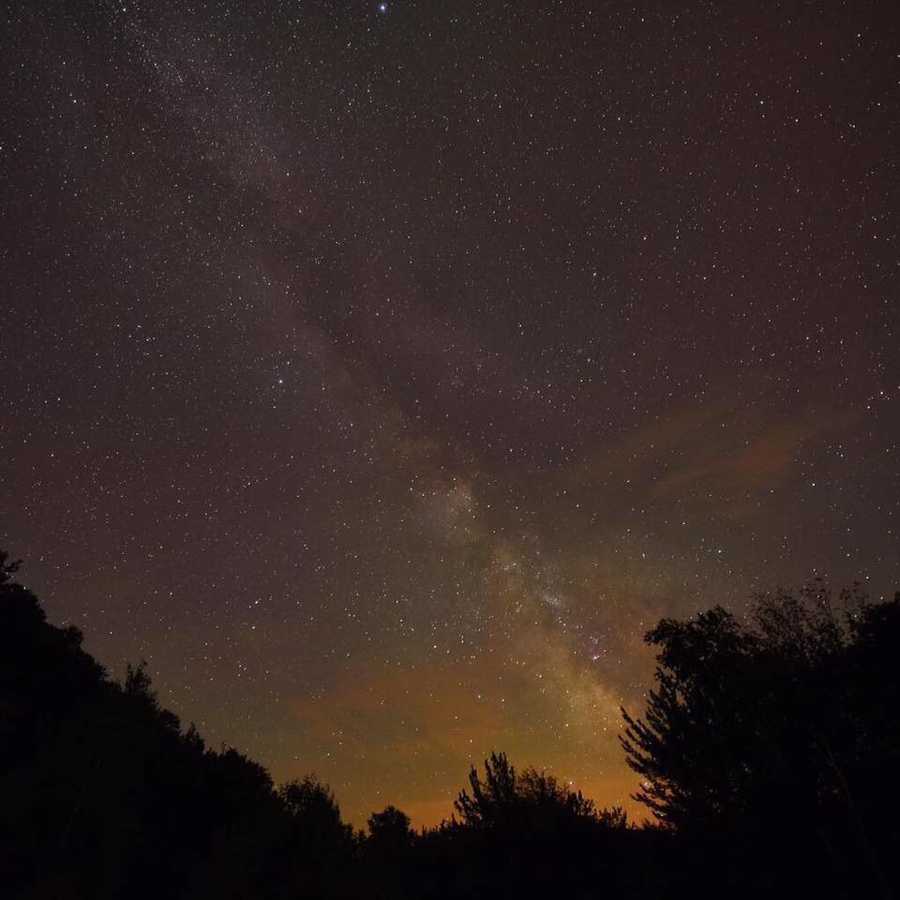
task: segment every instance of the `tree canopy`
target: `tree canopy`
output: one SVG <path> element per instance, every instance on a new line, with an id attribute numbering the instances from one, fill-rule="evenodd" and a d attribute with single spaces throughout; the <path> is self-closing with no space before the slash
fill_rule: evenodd
<path id="1" fill-rule="evenodd" d="M 580 791 L 572 791 L 562 786 L 554 776 L 530 767 L 519 774 L 504 753 L 493 753 L 484 763 L 485 776 L 483 781 L 474 765 L 469 772 L 469 791 L 464 789 L 459 794 L 454 805 L 465 825 L 476 828 L 497 828 L 516 823 L 536 828 L 552 828 L 581 819 L 596 820 L 596 811 L 593 801 L 583 796 Z M 626 824 L 620 810 L 621 824 Z"/>
<path id="2" fill-rule="evenodd" d="M 747 619 L 739 619 L 719 606 L 684 621 L 664 619 L 645 638 L 658 650 L 655 683 L 642 718 L 623 711 L 626 727 L 621 741 L 629 764 L 643 779 L 636 798 L 645 803 L 665 825 L 686 834 L 714 833 L 739 834 L 743 846 L 765 847 L 770 857 L 791 846 L 796 860 L 829 859 L 830 873 L 838 879 L 851 866 L 863 871 L 870 891 L 883 896 L 887 885 L 885 848 L 897 839 L 892 809 L 899 793 L 894 785 L 900 735 L 898 669 L 887 661 L 900 644 L 900 600 L 874 605 L 857 589 L 842 592 L 836 600 L 823 584 L 817 583 L 798 591 L 758 596 Z"/>

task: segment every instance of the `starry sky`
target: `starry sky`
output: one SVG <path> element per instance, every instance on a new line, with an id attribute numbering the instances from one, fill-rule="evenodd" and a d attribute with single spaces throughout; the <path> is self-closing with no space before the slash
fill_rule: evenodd
<path id="1" fill-rule="evenodd" d="M 823 576 L 837 587 L 859 580 L 877 597 L 900 587 L 900 379 L 897 216 L 898 16 L 890 2 L 580 2 L 241 0 L 53 0 L 5 5 L 0 17 L 0 398 L 0 545 L 26 561 L 20 577 L 40 595 L 52 621 L 84 628 L 87 648 L 120 677 L 126 662 L 145 658 L 162 700 L 218 746 L 225 741 L 264 763 L 279 782 L 312 771 L 331 784 L 351 821 L 393 802 L 423 825 L 445 817 L 472 761 L 504 749 L 518 765 L 542 765 L 605 804 L 625 802 L 635 784 L 617 743 L 620 703 L 639 711 L 654 665 L 641 635 L 663 615 L 683 616 L 720 602 L 740 611 L 754 592 Z"/>

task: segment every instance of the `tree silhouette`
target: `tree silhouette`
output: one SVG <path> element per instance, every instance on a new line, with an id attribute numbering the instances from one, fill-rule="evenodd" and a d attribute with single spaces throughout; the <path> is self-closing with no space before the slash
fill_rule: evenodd
<path id="1" fill-rule="evenodd" d="M 465 825 L 475 828 L 491 827 L 500 823 L 513 812 L 519 801 L 517 779 L 515 770 L 505 754 L 493 752 L 484 763 L 486 780 L 482 781 L 475 766 L 470 768 L 469 781 L 471 795 L 463 788 L 453 804 Z"/>
<path id="2" fill-rule="evenodd" d="M 308 841 L 314 841 L 321 846 L 342 847 L 352 840 L 352 829 L 341 820 L 340 809 L 329 786 L 318 781 L 315 775 L 308 775 L 300 779 L 288 782 L 279 789 L 278 794 L 284 808 L 293 821 L 295 826 L 304 832 Z"/>
<path id="3" fill-rule="evenodd" d="M 410 818 L 405 813 L 390 804 L 380 812 L 372 813 L 367 822 L 369 834 L 369 840 L 372 845 L 392 849 L 409 847 L 415 835 L 411 827 Z"/>
<path id="4" fill-rule="evenodd" d="M 380 812 L 373 813 L 368 819 L 368 835 L 362 841 L 362 860 L 370 895 L 379 898 L 389 898 L 415 895 L 422 888 L 414 874 L 414 853 L 416 849 L 416 835 L 411 826 L 410 818 L 401 810 L 389 805 Z"/>
<path id="5" fill-rule="evenodd" d="M 290 821 L 288 842 L 281 850 L 290 861 L 292 883 L 303 885 L 304 896 L 327 897 L 341 895 L 352 864 L 355 847 L 352 827 L 342 821 L 339 807 L 329 786 L 320 782 L 313 774 L 288 783 L 279 789 L 278 796 Z"/>
<path id="6" fill-rule="evenodd" d="M 465 789 L 460 792 L 454 804 L 464 824 L 470 827 L 481 828 L 498 826 L 527 817 L 533 819 L 542 817 L 592 817 L 596 814 L 593 801 L 562 787 L 554 776 L 529 768 L 519 775 L 504 753 L 493 752 L 484 762 L 485 776 L 483 782 L 475 766 L 471 767 L 469 777 L 470 794 Z"/>
<path id="7" fill-rule="evenodd" d="M 896 713 L 888 716 L 878 697 L 885 693 L 897 698 L 897 672 L 878 659 L 898 636 L 898 603 L 872 605 L 857 590 L 841 593 L 842 612 L 835 610 L 830 593 L 818 582 L 795 594 L 784 592 L 758 598 L 749 620 L 743 623 L 719 606 L 686 621 L 662 620 L 645 638 L 658 648 L 656 679 L 643 719 L 623 711 L 626 727 L 622 742 L 628 763 L 644 779 L 636 798 L 648 805 L 663 823 L 684 833 L 732 835 L 732 846 L 767 854 L 774 870 L 784 870 L 791 862 L 782 856 L 790 846 L 794 864 L 818 862 L 814 870 L 833 887 L 852 870 L 863 871 L 868 893 L 887 897 L 884 857 L 877 852 L 875 835 L 884 832 L 884 818 L 877 808 L 878 790 L 870 775 L 872 764 L 897 765 L 898 736 Z M 827 872 L 820 863 L 829 859 Z"/>
<path id="8" fill-rule="evenodd" d="M 272 852 L 292 821 L 278 799 L 266 770 L 232 750 L 209 752 L 193 727 L 183 731 L 177 716 L 160 707 L 144 666 L 129 667 L 123 684 L 116 683 L 82 648 L 78 629 L 50 626 L 35 596 L 11 579 L 14 569 L 5 553 L 0 558 L 0 797 L 0 880 L 9 896 L 120 897 L 230 896 L 265 870 L 273 876 L 246 893 L 261 897 L 276 896 L 265 884 L 278 884 Z M 230 888 L 219 889 L 217 879 L 228 872 Z"/>
<path id="9" fill-rule="evenodd" d="M 572 791 L 560 784 L 556 776 L 529 767 L 519 774 L 505 754 L 493 752 L 484 763 L 484 781 L 473 765 L 469 774 L 469 790 L 461 790 L 453 806 L 466 827 L 478 829 L 509 828 L 543 831 L 565 828 L 575 823 L 588 821 L 594 823 L 600 821 L 593 801 L 584 797 L 580 791 Z M 620 810 L 614 813 L 604 812 L 603 824 L 610 826 L 625 823 Z"/>
<path id="10" fill-rule="evenodd" d="M 18 565 L 0 551 L 0 884 L 3 896 L 155 900 L 160 897 L 282 900 L 413 896 L 429 900 L 483 897 L 593 897 L 603 892 L 623 898 L 757 896 L 890 897 L 900 882 L 900 779 L 900 666 L 900 595 L 891 603 L 871 603 L 857 591 L 844 592 L 835 603 L 823 585 L 759 598 L 748 617 L 739 619 L 718 606 L 686 621 L 664 619 L 646 637 L 658 650 L 656 684 L 641 718 L 626 713 L 623 743 L 628 761 L 644 780 L 638 795 L 661 823 L 630 827 L 621 808 L 603 809 L 541 769 L 516 770 L 504 753 L 491 753 L 481 773 L 472 766 L 450 822 L 415 834 L 406 815 L 391 805 L 369 817 L 367 834 L 353 835 L 330 788 L 311 775 L 276 788 L 266 769 L 230 747 L 210 751 L 196 730 L 160 705 L 145 665 L 130 666 L 119 684 L 84 650 L 79 629 L 48 624 L 37 598 L 14 579 Z"/>

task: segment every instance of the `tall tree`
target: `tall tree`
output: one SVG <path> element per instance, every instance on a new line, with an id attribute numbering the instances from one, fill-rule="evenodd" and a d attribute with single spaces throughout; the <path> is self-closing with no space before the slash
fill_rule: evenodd
<path id="1" fill-rule="evenodd" d="M 645 638 L 658 649 L 655 683 L 642 718 L 623 710 L 626 726 L 622 742 L 628 763 L 643 779 L 637 795 L 664 824 L 683 833 L 732 835 L 734 846 L 765 848 L 775 868 L 777 856 L 790 846 L 799 859 L 829 858 L 832 875 L 855 867 L 867 872 L 868 891 L 885 896 L 886 835 L 893 833 L 877 803 L 886 797 L 869 775 L 874 770 L 886 775 L 897 763 L 898 730 L 896 713 L 885 716 L 880 695 L 897 696 L 898 674 L 884 654 L 897 641 L 900 602 L 873 604 L 857 591 L 842 592 L 837 610 L 828 589 L 817 583 L 796 593 L 785 592 L 758 597 L 748 620 L 740 621 L 719 606 L 685 621 L 662 620 Z"/>

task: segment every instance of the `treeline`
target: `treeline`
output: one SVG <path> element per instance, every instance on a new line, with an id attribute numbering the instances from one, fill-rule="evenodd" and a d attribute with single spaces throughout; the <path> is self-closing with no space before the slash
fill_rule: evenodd
<path id="1" fill-rule="evenodd" d="M 659 651 L 655 685 L 641 717 L 624 712 L 623 752 L 641 778 L 640 797 L 655 814 L 654 824 L 630 825 L 621 809 L 601 809 L 542 770 L 517 771 L 503 753 L 493 754 L 460 791 L 452 818 L 437 828 L 414 832 L 406 815 L 392 806 L 372 814 L 363 833 L 344 823 L 332 792 L 312 776 L 277 788 L 264 768 L 231 748 L 217 752 L 158 703 L 143 668 L 131 668 L 119 684 L 83 649 L 79 630 L 49 625 L 36 597 L 13 579 L 16 567 L 0 552 L 0 895 L 13 898 L 283 898 L 760 897 L 894 897 L 900 884 L 900 826 L 897 814 L 900 765 L 900 600 L 875 604 L 853 591 L 834 599 L 822 586 L 758 599 L 752 615 L 741 621 L 719 607 L 685 621 L 664 620 L 646 637 Z"/>

